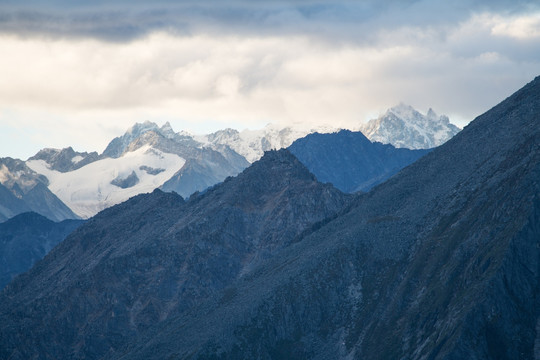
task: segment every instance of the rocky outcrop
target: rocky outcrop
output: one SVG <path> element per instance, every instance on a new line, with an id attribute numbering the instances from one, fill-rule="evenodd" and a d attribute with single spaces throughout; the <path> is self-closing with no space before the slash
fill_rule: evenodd
<path id="1" fill-rule="evenodd" d="M 37 154 L 29 158 L 28 160 L 43 160 L 49 165 L 52 170 L 63 172 L 73 171 L 100 159 L 99 155 L 95 152 L 87 153 L 89 152 L 75 152 L 72 147 L 61 149 L 56 149 L 48 148 L 40 150 Z"/>

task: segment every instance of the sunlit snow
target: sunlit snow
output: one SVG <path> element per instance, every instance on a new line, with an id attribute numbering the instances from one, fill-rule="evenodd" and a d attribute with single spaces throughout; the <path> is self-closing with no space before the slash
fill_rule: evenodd
<path id="1" fill-rule="evenodd" d="M 31 169 L 47 177 L 50 183 L 49 189 L 77 214 L 83 218 L 87 218 L 106 208 L 124 201 L 137 194 L 151 192 L 173 176 L 185 164 L 185 159 L 175 154 L 164 153 L 147 145 L 140 148 L 135 151 L 126 153 L 121 158 L 107 158 L 89 164 L 76 170 L 64 173 L 50 169 L 49 165 L 43 160 L 31 160 L 26 163 Z M 110 183 L 116 178 L 127 178 L 134 171 L 139 180 L 135 185 L 124 189 Z M 147 168 L 158 168 L 166 170 L 153 175 L 146 171 Z"/>

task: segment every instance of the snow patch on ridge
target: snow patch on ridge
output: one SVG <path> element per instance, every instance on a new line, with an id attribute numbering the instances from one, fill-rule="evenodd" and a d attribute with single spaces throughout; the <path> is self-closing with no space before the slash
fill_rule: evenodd
<path id="1" fill-rule="evenodd" d="M 89 164 L 71 172 L 64 173 L 54 170 L 43 160 L 30 160 L 26 163 L 31 169 L 47 177 L 50 183 L 49 189 L 78 215 L 84 218 L 89 218 L 104 209 L 124 201 L 138 194 L 152 191 L 171 178 L 185 164 L 185 160 L 178 155 L 161 152 L 147 145 L 128 153 L 119 158 L 106 158 Z M 121 188 L 112 184 L 113 180 L 119 178 L 128 178 L 133 172 L 140 181 L 133 186 L 126 188 Z M 145 168 L 166 169 L 156 174 L 149 173 Z"/>

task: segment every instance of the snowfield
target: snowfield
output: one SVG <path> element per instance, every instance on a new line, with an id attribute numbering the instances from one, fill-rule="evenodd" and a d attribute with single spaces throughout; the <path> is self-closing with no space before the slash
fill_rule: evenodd
<path id="1" fill-rule="evenodd" d="M 42 160 L 31 160 L 26 163 L 33 170 L 47 177 L 50 183 L 48 188 L 78 215 L 84 218 L 88 218 L 106 208 L 122 202 L 137 194 L 151 192 L 173 176 L 185 164 L 185 160 L 177 155 L 162 152 L 146 145 L 133 152 L 129 152 L 118 158 L 107 158 L 89 164 L 74 171 L 63 173 L 55 170 L 51 170 L 49 164 Z M 137 178 L 124 188 L 112 184 L 128 178 L 133 179 L 133 172 Z"/>

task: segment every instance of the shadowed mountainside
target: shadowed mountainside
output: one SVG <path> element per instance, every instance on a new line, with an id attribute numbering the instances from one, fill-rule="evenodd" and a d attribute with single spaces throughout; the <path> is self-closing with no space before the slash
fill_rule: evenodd
<path id="1" fill-rule="evenodd" d="M 54 222 L 36 213 L 28 212 L 16 216 L 0 224 L 0 289 L 7 285 L 16 275 L 24 272 L 30 269 L 34 263 L 41 259 L 55 246 L 79 226 L 84 222 L 81 220 L 65 220 L 61 222 Z"/>
<path id="2" fill-rule="evenodd" d="M 123 345 L 130 339 L 172 316 L 182 314 L 224 288 L 231 282 L 250 273 L 253 268 L 295 241 L 300 234 L 319 222 L 333 216 L 344 207 L 350 197 L 329 185 L 320 184 L 298 160 L 286 150 L 268 152 L 264 157 L 235 178 L 231 178 L 200 195 L 194 195 L 186 203 L 177 195 L 156 190 L 152 194 L 140 195 L 100 213 L 78 229 L 31 270 L 8 285 L 0 296 L 0 357 L 25 358 L 36 356 L 47 358 L 99 358 Z"/>
<path id="3" fill-rule="evenodd" d="M 322 182 L 329 182 L 342 191 L 350 193 L 358 191 L 367 191 L 386 180 L 403 168 L 429 152 L 431 150 L 421 150 L 399 149 L 391 145 L 386 145 L 368 140 L 361 132 L 352 132 L 345 129 L 337 133 L 325 134 L 314 133 L 295 141 L 288 149 Z"/>
<path id="4" fill-rule="evenodd" d="M 448 143 L 436 149 L 385 183 L 358 198 L 351 210 L 304 238 L 245 277 L 230 285 L 229 294 L 212 297 L 185 316 L 171 318 L 123 351 L 121 359 L 143 359 L 149 356 L 202 359 L 325 359 L 334 358 L 395 359 L 539 359 L 540 268 L 540 77 L 536 79 L 517 93 L 475 120 Z"/>

